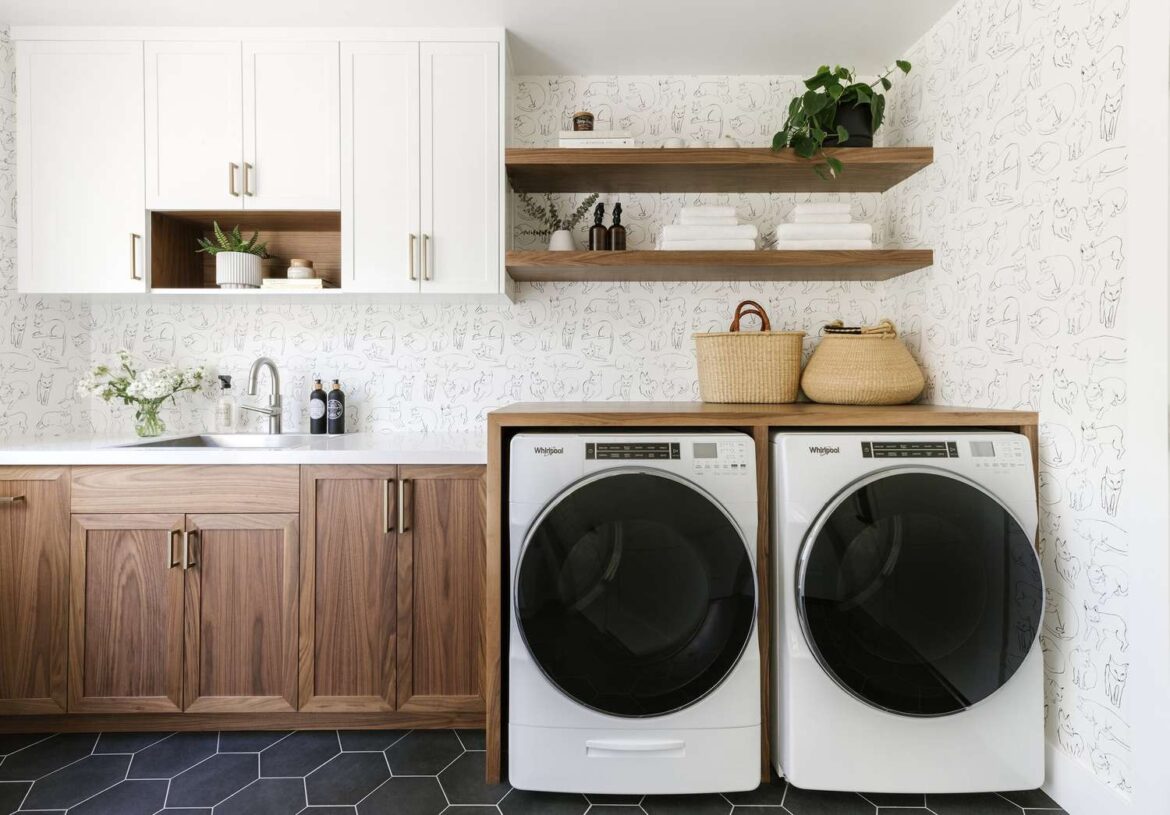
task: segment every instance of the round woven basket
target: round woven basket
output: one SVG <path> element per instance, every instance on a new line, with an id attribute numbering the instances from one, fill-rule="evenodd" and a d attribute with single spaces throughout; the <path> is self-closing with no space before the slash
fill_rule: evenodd
<path id="1" fill-rule="evenodd" d="M 771 331 L 770 322 L 762 306 L 754 301 L 744 301 L 737 306 L 729 332 L 698 333 L 694 335 L 699 380 L 700 398 L 706 402 L 735 403 L 794 403 L 799 395 L 803 332 Z M 741 317 L 753 315 L 760 319 L 762 330 L 758 332 L 740 332 Z"/>
<path id="2" fill-rule="evenodd" d="M 922 393 L 925 383 L 921 370 L 907 348 L 898 338 L 893 324 L 887 319 L 873 327 L 844 327 L 839 321 L 824 327 L 824 335 L 811 356 L 802 377 L 801 386 L 807 397 L 814 402 L 847 405 L 892 405 L 910 403 Z"/>

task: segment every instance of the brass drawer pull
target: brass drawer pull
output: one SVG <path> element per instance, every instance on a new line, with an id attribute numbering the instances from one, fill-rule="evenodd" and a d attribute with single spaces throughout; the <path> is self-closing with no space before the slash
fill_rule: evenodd
<path id="1" fill-rule="evenodd" d="M 141 236 L 136 233 L 131 233 L 131 280 L 143 280 L 138 271 L 138 242 Z"/>
<path id="2" fill-rule="evenodd" d="M 384 484 L 383 497 L 383 527 L 385 533 L 391 533 L 395 531 L 395 527 L 393 523 L 390 508 L 391 493 L 395 479 L 386 479 Z"/>
<path id="3" fill-rule="evenodd" d="M 407 502 L 406 495 L 406 489 L 411 480 L 408 479 L 400 479 L 398 486 L 398 530 L 400 534 L 410 531 L 410 522 L 407 517 L 406 506 Z"/>
<path id="4" fill-rule="evenodd" d="M 409 249 L 408 255 L 409 261 L 408 267 L 409 275 L 409 279 L 413 281 L 417 280 L 415 269 L 416 234 L 410 232 L 408 245 Z"/>
<path id="5" fill-rule="evenodd" d="M 428 252 L 429 234 L 423 233 L 422 235 L 420 256 L 423 280 L 428 281 L 432 279 L 429 263 Z"/>
<path id="6" fill-rule="evenodd" d="M 243 192 L 245 196 L 251 197 L 255 194 L 251 187 L 251 177 L 254 166 L 247 162 L 243 163 Z"/>
<path id="7" fill-rule="evenodd" d="M 190 530 L 183 533 L 182 557 L 181 559 L 183 570 L 198 566 L 198 562 L 195 554 L 196 546 L 200 541 L 200 534 L 198 530 Z"/>
<path id="8" fill-rule="evenodd" d="M 236 185 L 237 176 L 239 169 L 239 165 L 234 162 L 229 162 L 229 191 L 231 196 L 238 197 L 240 194 Z"/>

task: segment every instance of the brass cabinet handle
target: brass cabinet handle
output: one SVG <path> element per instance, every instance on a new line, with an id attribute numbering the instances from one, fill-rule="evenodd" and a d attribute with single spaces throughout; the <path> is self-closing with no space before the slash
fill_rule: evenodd
<path id="1" fill-rule="evenodd" d="M 143 280 L 139 274 L 137 266 L 138 246 L 138 242 L 141 237 L 139 234 L 131 232 L 131 280 Z"/>
<path id="2" fill-rule="evenodd" d="M 408 479 L 400 479 L 398 485 L 398 530 L 400 534 L 410 531 L 410 524 L 407 518 L 406 507 L 406 489 L 411 480 Z"/>
<path id="3" fill-rule="evenodd" d="M 0 496 L 0 505 L 12 505 L 16 503 L 25 501 L 25 497 L 22 493 L 21 495 L 7 496 Z"/>
<path id="4" fill-rule="evenodd" d="M 383 497 L 383 526 L 385 534 L 395 532 L 395 528 L 391 518 L 391 513 L 389 508 L 391 492 L 395 479 L 386 479 L 384 484 Z"/>
<path id="5" fill-rule="evenodd" d="M 423 232 L 422 237 L 421 250 L 420 255 L 423 280 L 428 281 L 432 279 L 427 255 L 428 249 L 429 235 Z"/>
<path id="6" fill-rule="evenodd" d="M 254 192 L 251 188 L 251 171 L 255 168 L 250 163 L 246 162 L 243 165 L 243 192 L 245 196 L 254 196 Z"/>
<path id="7" fill-rule="evenodd" d="M 239 169 L 239 165 L 234 162 L 229 162 L 229 191 L 232 196 L 237 197 L 240 195 L 236 185 L 236 180 Z"/>
<path id="8" fill-rule="evenodd" d="M 182 533 L 182 529 L 176 528 L 171 531 L 169 536 L 168 569 L 173 568 L 180 565 L 180 561 L 176 556 L 176 538 Z"/>
<path id="9" fill-rule="evenodd" d="M 409 262 L 408 266 L 409 274 L 409 279 L 412 281 L 418 280 L 415 271 L 415 259 L 416 237 L 415 233 L 409 233 L 409 250 L 408 254 Z"/>
<path id="10" fill-rule="evenodd" d="M 187 533 L 191 541 L 189 548 L 187 563 L 187 567 L 195 567 L 199 565 L 198 558 L 196 557 L 197 545 L 201 547 L 201 536 L 199 530 L 192 530 Z"/>
<path id="11" fill-rule="evenodd" d="M 184 571 L 199 565 L 194 555 L 195 549 L 194 543 L 198 543 L 200 539 L 198 530 L 183 531 L 181 563 Z"/>

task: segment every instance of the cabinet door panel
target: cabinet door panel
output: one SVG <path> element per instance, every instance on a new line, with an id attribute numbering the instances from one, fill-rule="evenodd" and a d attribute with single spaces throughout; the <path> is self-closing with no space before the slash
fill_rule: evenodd
<path id="1" fill-rule="evenodd" d="M 242 208 L 240 165 L 243 157 L 241 47 L 239 42 L 146 42 L 145 47 L 147 178 L 147 204 L 150 209 L 226 210 Z"/>
<path id="2" fill-rule="evenodd" d="M 302 468 L 302 508 L 305 539 L 301 563 L 301 637 L 300 694 L 302 710 L 328 712 L 392 711 L 395 704 L 395 622 L 396 506 L 393 492 L 397 467 L 351 465 Z"/>
<path id="3" fill-rule="evenodd" d="M 143 237 L 145 232 L 143 47 L 139 42 L 59 42 L 35 41 L 17 43 L 19 84 L 17 122 L 19 288 L 24 292 L 144 292 L 145 286 Z"/>
<path id="4" fill-rule="evenodd" d="M 254 515 L 188 515 L 188 567 L 186 571 L 186 656 L 185 707 L 188 712 L 290 712 L 296 709 L 298 517 L 290 514 Z"/>
<path id="5" fill-rule="evenodd" d="M 400 467 L 404 509 L 404 530 L 399 532 L 398 701 L 402 711 L 484 710 L 482 694 L 485 507 L 484 468 L 479 466 L 429 467 Z"/>
<path id="6" fill-rule="evenodd" d="M 61 468 L 0 468 L 0 715 L 64 713 L 66 709 L 66 656 L 68 625 L 69 489 L 68 470 Z"/>
<path id="7" fill-rule="evenodd" d="M 244 47 L 244 158 L 246 165 L 244 208 L 258 210 L 309 209 L 337 210 L 340 206 L 339 47 L 337 42 L 245 42 Z"/>
<path id="8" fill-rule="evenodd" d="M 177 542 L 184 524 L 182 515 L 74 515 L 72 526 L 70 669 L 70 712 L 104 713 L 127 712 L 177 712 L 181 709 L 183 597 L 183 573 L 177 562 Z"/>
<path id="9" fill-rule="evenodd" d="M 419 223 L 419 47 L 417 43 L 347 43 L 342 45 L 342 120 L 343 206 L 342 210 L 344 289 L 367 292 L 418 292 L 420 273 L 417 263 Z"/>
<path id="10" fill-rule="evenodd" d="M 494 43 L 425 43 L 421 45 L 421 85 L 422 231 L 426 237 L 422 291 L 440 293 L 494 293 L 500 290 L 501 157 L 498 46 Z"/>

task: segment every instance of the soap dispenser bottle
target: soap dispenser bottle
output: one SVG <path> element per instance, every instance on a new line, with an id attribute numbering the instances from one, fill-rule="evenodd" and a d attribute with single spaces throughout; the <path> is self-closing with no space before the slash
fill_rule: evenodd
<path id="1" fill-rule="evenodd" d="M 614 204 L 612 215 L 612 225 L 608 231 L 608 248 L 612 250 L 626 250 L 626 229 L 621 223 L 622 208 L 620 202 Z"/>
<path id="2" fill-rule="evenodd" d="M 327 430 L 327 396 L 323 388 L 320 378 L 315 378 L 313 388 L 310 395 L 309 406 L 310 434 L 325 434 Z"/>
<path id="3" fill-rule="evenodd" d="M 338 380 L 333 380 L 332 387 L 328 394 L 327 409 L 327 432 L 331 435 L 345 434 L 345 397 Z"/>
<path id="4" fill-rule="evenodd" d="M 594 216 L 595 222 L 590 228 L 588 234 L 588 247 L 591 251 L 608 249 L 608 232 L 603 223 L 605 211 L 605 203 L 598 203 L 594 210 Z"/>
<path id="5" fill-rule="evenodd" d="M 217 432 L 231 432 L 235 425 L 236 407 L 235 400 L 231 392 L 231 375 L 219 375 L 218 378 L 221 384 L 222 392 L 216 404 L 215 415 L 215 424 Z"/>

